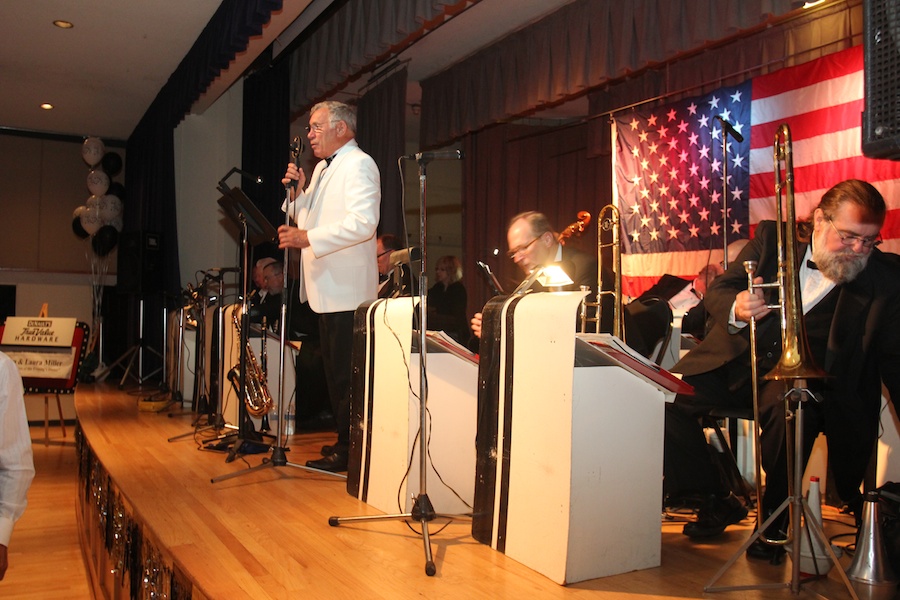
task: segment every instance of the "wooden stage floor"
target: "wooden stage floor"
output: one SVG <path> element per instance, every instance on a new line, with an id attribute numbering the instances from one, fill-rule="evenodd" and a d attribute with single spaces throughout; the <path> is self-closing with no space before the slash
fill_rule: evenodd
<path id="1" fill-rule="evenodd" d="M 610 599 L 696 598 L 751 599 L 796 597 L 787 589 L 703 593 L 703 587 L 752 532 L 750 518 L 715 541 L 695 544 L 680 533 L 686 517 L 662 518 L 662 563 L 661 567 L 561 586 L 472 538 L 470 521 L 430 522 L 431 546 L 438 572 L 426 577 L 424 545 L 417 526 L 394 520 L 328 526 L 328 517 L 381 514 L 345 492 L 345 480 L 290 466 L 263 469 L 213 484 L 210 479 L 260 465 L 266 454 L 252 454 L 226 464 L 224 453 L 202 449 L 202 434 L 168 442 L 168 438 L 191 432 L 191 415 L 180 414 L 180 408 L 160 413 L 138 411 L 138 398 L 107 384 L 79 385 L 75 401 L 84 439 L 144 531 L 144 538 L 157 543 L 163 561 L 172 564 L 189 579 L 196 599 L 395 598 L 573 598 Z M 718 584 L 757 585 L 790 581 L 790 560 L 779 566 L 749 561 L 742 555 Z M 322 444 L 332 442 L 333 435 L 318 433 L 289 436 L 287 459 L 297 465 L 316 457 Z M 833 571 L 829 579 L 804 585 L 802 595 L 815 590 L 830 598 L 849 598 Z M 825 509 L 828 534 L 852 532 L 847 518 Z M 101 550 L 86 548 L 89 557 Z"/>

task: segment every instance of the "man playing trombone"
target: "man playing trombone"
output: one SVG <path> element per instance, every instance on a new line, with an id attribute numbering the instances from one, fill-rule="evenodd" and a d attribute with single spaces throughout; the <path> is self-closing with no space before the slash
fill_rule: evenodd
<path id="1" fill-rule="evenodd" d="M 812 358 L 829 377 L 808 381 L 812 397 L 804 404 L 803 469 L 818 432 L 826 433 L 829 461 L 839 495 L 860 517 L 860 486 L 875 443 L 880 417 L 881 382 L 885 383 L 895 403 L 900 396 L 900 269 L 895 257 L 877 250 L 887 208 L 881 195 L 871 184 L 858 180 L 846 180 L 827 191 L 800 232 L 798 276 L 805 326 Z M 715 322 L 706 339 L 672 368 L 695 388 L 695 396 L 679 396 L 666 409 L 665 472 L 664 490 L 669 498 L 690 494 L 704 495 L 696 521 L 685 524 L 684 533 L 694 538 L 713 537 L 747 516 L 747 509 L 728 489 L 711 456 L 698 419 L 712 408 L 747 407 L 752 406 L 749 324 L 755 318 L 758 362 L 761 461 L 766 473 L 766 492 L 759 506 L 764 518 L 773 514 L 788 496 L 787 455 L 794 451 L 785 447 L 784 381 L 766 381 L 761 377 L 777 364 L 783 349 L 778 314 L 766 305 L 777 301 L 777 293 L 748 287 L 744 261 L 757 261 L 755 283 L 774 280 L 778 270 L 777 223 L 763 220 L 750 243 L 713 284 L 704 300 Z M 749 557 L 770 559 L 781 555 L 782 548 L 757 541 L 746 550 Z M 770 539 L 784 539 L 788 512 L 765 532 Z"/>

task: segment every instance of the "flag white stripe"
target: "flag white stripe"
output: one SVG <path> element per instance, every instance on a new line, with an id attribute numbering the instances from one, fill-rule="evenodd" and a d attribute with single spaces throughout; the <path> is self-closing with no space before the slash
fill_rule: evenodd
<path id="1" fill-rule="evenodd" d="M 836 106 L 833 99 L 840 98 L 843 103 L 864 99 L 864 74 L 861 70 L 849 74 L 765 98 L 751 100 L 751 123 L 755 126 L 786 119 L 796 115 Z"/>
<path id="2" fill-rule="evenodd" d="M 753 197 L 750 201 L 750 223 L 755 224 L 762 220 L 774 220 L 776 215 L 774 189 L 772 195 L 764 197 Z M 801 220 L 807 218 L 818 204 L 822 196 L 829 188 L 824 188 L 795 194 L 795 210 L 797 218 Z M 889 210 L 892 205 L 889 199 L 900 197 L 900 180 L 894 179 L 879 181 L 870 181 L 887 201 Z"/>
<path id="3" fill-rule="evenodd" d="M 792 158 L 794 169 L 798 168 L 850 158 L 855 158 L 860 155 L 861 141 L 861 128 L 857 127 L 821 135 L 792 141 Z M 773 146 L 764 148 L 750 149 L 750 175 L 756 175 L 774 172 Z"/>

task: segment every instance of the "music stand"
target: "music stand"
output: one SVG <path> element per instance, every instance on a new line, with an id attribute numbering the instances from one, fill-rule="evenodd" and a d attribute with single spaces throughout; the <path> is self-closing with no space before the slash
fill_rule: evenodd
<path id="1" fill-rule="evenodd" d="M 279 421 L 274 443 L 270 445 L 272 450 L 272 458 L 267 458 L 259 465 L 211 479 L 211 483 L 215 483 L 267 468 L 289 466 L 341 478 L 345 476 L 289 462 L 286 457 L 286 449 L 283 442 L 284 418 L 284 376 L 287 321 L 287 279 L 285 276 L 282 292 L 282 298 L 279 328 L 280 332 L 279 367 L 279 391 L 276 409 L 279 416 Z M 277 231 L 243 193 L 240 189 L 228 190 L 218 202 L 233 220 L 237 220 L 242 229 L 242 265 L 245 273 L 248 267 L 247 239 L 255 244 L 272 241 L 278 244 Z M 246 410 L 244 405 L 245 387 L 246 345 L 249 323 L 249 316 L 246 303 L 248 298 L 247 281 L 246 276 L 243 280 L 244 291 L 243 295 L 244 307 L 241 332 L 241 375 L 240 409 L 243 415 Z M 286 185 L 285 211 L 285 225 L 289 222 L 291 185 Z M 229 457 L 225 462 L 232 462 L 241 444 L 241 438 L 229 452 Z M 221 181 L 218 189 L 228 188 Z M 285 268 L 287 261 L 287 249 L 285 249 Z M 251 227 L 258 230 L 254 233 L 250 231 Z M 243 416 L 239 425 L 244 426 Z"/>
<path id="2" fill-rule="evenodd" d="M 241 259 L 239 271 L 242 284 L 242 307 L 239 349 L 240 379 L 238 405 L 238 435 L 230 440 L 219 440 L 219 444 L 233 442 L 232 446 L 229 450 L 226 462 L 231 462 L 236 458 L 244 442 L 262 444 L 264 435 L 254 430 L 245 406 L 247 362 L 247 348 L 249 332 L 248 278 L 249 244 L 256 245 L 277 239 L 277 231 L 240 188 L 230 188 L 221 180 L 217 188 L 224 193 L 217 201 L 231 221 L 239 227 L 241 232 L 240 246 L 241 250 Z"/>

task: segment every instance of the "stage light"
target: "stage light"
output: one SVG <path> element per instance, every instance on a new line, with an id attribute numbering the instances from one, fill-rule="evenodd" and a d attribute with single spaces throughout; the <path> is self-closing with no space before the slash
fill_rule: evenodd
<path id="1" fill-rule="evenodd" d="M 74 27 L 74 24 L 68 21 L 62 20 L 54 20 L 53 25 L 59 28 L 64 29 L 70 29 Z"/>

